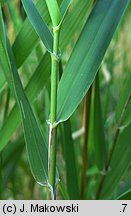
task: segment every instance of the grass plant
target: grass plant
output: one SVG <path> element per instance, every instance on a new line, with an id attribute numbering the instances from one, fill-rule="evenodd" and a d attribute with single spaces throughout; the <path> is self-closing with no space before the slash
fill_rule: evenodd
<path id="1" fill-rule="evenodd" d="M 130 62 L 131 50 L 129 24 L 131 20 L 131 4 L 129 0 L 55 0 L 1 0 L 0 5 L 0 199 L 75 199 L 131 199 L 131 171 L 130 167 L 131 157 L 131 68 Z"/>

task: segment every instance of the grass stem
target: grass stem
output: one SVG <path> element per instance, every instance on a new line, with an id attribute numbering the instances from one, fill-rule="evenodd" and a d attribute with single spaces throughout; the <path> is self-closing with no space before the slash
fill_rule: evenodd
<path id="1" fill-rule="evenodd" d="M 48 163 L 48 180 L 50 187 L 50 191 L 48 197 L 48 199 L 53 199 L 55 198 L 56 176 L 56 156 L 57 138 L 57 129 L 55 126 L 56 119 L 57 105 L 57 86 L 58 82 L 59 64 L 59 58 L 58 54 L 59 50 L 59 29 L 55 29 L 54 27 L 54 33 L 53 50 L 53 54 L 51 54 L 51 96 L 50 115 L 50 125 L 49 140 L 49 144 Z"/>

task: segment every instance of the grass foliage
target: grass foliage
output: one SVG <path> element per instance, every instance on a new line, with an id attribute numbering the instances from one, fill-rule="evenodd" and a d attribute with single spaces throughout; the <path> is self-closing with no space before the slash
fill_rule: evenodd
<path id="1" fill-rule="evenodd" d="M 93 199 L 131 199 L 131 92 L 131 66 L 130 62 L 131 54 L 131 31 L 129 27 L 131 20 L 131 3 L 127 0 L 60 0 L 2 0 L 0 4 L 0 199 Z"/>

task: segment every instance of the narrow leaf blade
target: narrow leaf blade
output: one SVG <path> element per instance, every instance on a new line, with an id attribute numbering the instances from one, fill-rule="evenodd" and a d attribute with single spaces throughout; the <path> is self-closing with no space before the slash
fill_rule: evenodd
<path id="1" fill-rule="evenodd" d="M 37 182 L 41 184 L 42 185 L 47 184 L 48 172 L 48 156 L 47 145 L 41 132 L 35 117 L 33 111 L 27 98 L 22 87 L 22 85 L 18 76 L 18 74 L 13 57 L 13 53 L 12 53 L 10 45 L 8 43 L 8 51 L 11 64 L 16 94 L 17 99 L 21 113 L 24 130 L 24 134 L 26 142 L 26 145 L 28 156 L 29 161 L 32 172 L 33 175 Z"/>
<path id="2" fill-rule="evenodd" d="M 12 92 L 16 98 L 21 112 L 24 129 L 24 133 L 26 141 L 26 145 L 30 164 L 33 175 L 37 182 L 39 182 L 42 184 L 47 184 L 48 172 L 48 155 L 47 146 L 44 139 L 42 134 L 38 125 L 32 109 L 23 89 L 17 70 L 14 59 L 13 55 L 9 41 L 5 39 L 7 43 L 7 49 L 6 47 L 6 43 L 2 43 L 3 41 L 1 37 L 0 39 L 0 43 L 1 51 L 1 60 L 4 56 L 4 64 L 2 64 L 2 67 L 6 78 L 8 83 L 11 88 Z M 0 37 L 4 35 L 3 28 L 0 29 L 1 33 Z M 3 22 L 2 15 L 0 16 L 1 22 Z"/>

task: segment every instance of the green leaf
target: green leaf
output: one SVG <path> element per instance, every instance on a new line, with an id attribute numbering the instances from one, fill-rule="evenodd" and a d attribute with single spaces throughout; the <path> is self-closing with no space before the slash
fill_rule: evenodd
<path id="1" fill-rule="evenodd" d="M 72 0 L 63 0 L 61 4 L 61 11 L 62 17 L 65 17 L 66 14 L 68 9 L 72 2 Z"/>
<path id="2" fill-rule="evenodd" d="M 113 199 L 117 199 L 123 195 L 131 189 L 131 179 L 130 178 L 128 179 L 124 179 L 126 180 L 122 181 L 118 188 L 117 192 L 114 194 Z M 128 175 L 128 170 L 127 173 Z"/>
<path id="3" fill-rule="evenodd" d="M 63 135 L 64 153 L 66 165 L 66 173 L 68 193 L 69 193 L 70 199 L 77 200 L 75 199 L 79 199 L 79 195 L 78 180 L 77 172 L 76 167 L 75 155 L 73 141 L 72 139 L 71 126 L 69 121 L 65 121 L 63 125 Z"/>
<path id="4" fill-rule="evenodd" d="M 77 0 L 74 4 L 74 6 L 70 13 L 67 16 L 61 31 L 60 38 L 60 46 L 63 52 L 68 43 L 74 38 L 74 34 L 77 33 L 78 37 L 85 23 L 85 21 L 89 14 L 89 12 L 91 8 L 92 0 L 79 1 Z M 30 23 L 28 19 L 26 19 L 21 29 L 21 30 L 17 36 L 13 45 L 13 50 L 17 67 L 20 67 L 22 64 L 32 51 L 33 49 L 36 45 L 38 41 L 38 36 Z M 42 17 L 46 22 L 49 25 L 50 21 L 47 7 L 45 1 L 41 0 L 39 0 L 36 5 L 37 8 Z M 21 51 L 21 55 L 19 55 L 19 50 Z"/>
<path id="5" fill-rule="evenodd" d="M 0 51 L 1 55 L 0 62 L 2 70 L 2 72 L 7 71 L 11 70 L 10 69 L 10 65 L 8 61 L 7 60 L 7 52 L 5 47 L 6 47 L 5 31 L 4 26 L 2 14 L 1 5 L 0 6 L 0 33 L 1 31 L 0 38 Z M 13 79 L 12 74 L 8 73 L 5 73 L 6 80 L 8 81 L 10 89 L 11 89 L 13 94 L 15 94 L 14 86 L 13 83 Z"/>
<path id="6" fill-rule="evenodd" d="M 104 0 L 97 1 L 87 22 L 75 47 L 72 55 L 65 69 L 62 77 L 59 84 L 58 89 L 58 100 L 57 121 L 58 123 L 66 120 L 70 117 L 77 107 L 82 100 L 91 85 L 94 80 L 103 58 L 107 48 L 122 17 L 128 2 L 128 0 L 122 1 L 124 0 L 115 0 L 117 1 L 109 0 L 108 2 Z"/>
<path id="7" fill-rule="evenodd" d="M 6 81 L 3 73 L 1 71 L 0 76 L 0 93 L 2 91 L 5 85 Z M 0 68 L 0 70 L 1 70 L 1 69 Z"/>
<path id="8" fill-rule="evenodd" d="M 62 17 L 59 6 L 57 2 L 57 0 L 45 0 L 49 11 L 49 13 L 51 17 L 52 22 L 54 27 L 58 26 L 62 18 Z"/>
<path id="9" fill-rule="evenodd" d="M 103 171 L 105 170 L 105 166 L 107 161 L 107 148 L 105 140 L 104 127 L 104 125 L 102 115 L 101 102 L 100 93 L 99 78 L 98 74 L 97 74 L 95 82 L 94 95 L 94 127 L 94 149 L 96 161 L 97 166 L 99 170 Z"/>
<path id="10" fill-rule="evenodd" d="M 48 53 L 46 53 L 43 57 L 38 67 L 36 68 L 35 72 L 31 78 L 25 90 L 26 93 L 28 98 L 29 98 L 30 102 L 33 102 L 47 81 L 50 75 L 50 57 Z M 4 124 L 0 131 L 0 151 L 5 147 L 8 142 L 10 138 L 10 137 L 20 124 L 21 120 L 18 106 L 15 104 L 9 115 L 4 123 Z M 36 83 L 39 83 L 39 85 L 36 85 Z M 44 70 L 44 74 L 43 72 Z"/>
<path id="11" fill-rule="evenodd" d="M 16 8 L 15 1 L 12 1 L 8 0 L 7 3 L 8 8 L 9 12 L 9 16 L 10 16 L 12 22 L 15 35 L 18 34 L 19 31 L 22 25 L 22 19 L 20 15 L 19 17 L 19 13 L 17 9 L 16 11 Z"/>
<path id="12" fill-rule="evenodd" d="M 91 6 L 92 1 L 86 1 L 82 2 L 77 1 L 74 7 L 70 13 L 68 14 L 64 24 L 65 27 L 62 29 L 61 36 L 61 46 L 64 51 L 65 48 L 71 39 L 72 40 L 76 31 L 79 36 L 85 22 L 85 17 L 87 17 L 89 13 Z M 49 54 L 46 54 L 42 59 L 39 65 L 36 69 L 33 75 L 33 76 L 29 82 L 25 91 L 30 101 L 31 102 L 35 101 L 34 100 L 38 95 L 43 88 L 50 75 L 50 58 Z M 34 37 L 35 33 L 30 25 L 30 24 L 27 19 L 18 37 L 16 42 L 13 50 L 15 54 L 15 59 L 17 63 L 18 66 L 23 62 L 24 58 L 22 57 L 23 55 L 28 56 L 30 52 L 30 44 L 35 43 L 33 37 L 37 39 L 37 35 L 35 36 Z M 15 130 L 16 130 L 20 123 L 20 118 L 19 111 L 17 105 L 15 105 L 15 106 L 11 111 L 11 112 L 4 123 L 4 124 L 0 132 L 0 151 L 5 147 L 11 136 Z M 19 50 L 21 50 L 21 55 L 18 55 Z M 41 5 L 41 9 L 42 8 L 41 4 L 40 6 L 39 4 L 39 9 Z M 40 83 L 37 86 L 36 83 Z"/>
<path id="13" fill-rule="evenodd" d="M 31 23 L 34 28 L 41 39 L 43 43 L 49 52 L 53 52 L 53 38 L 52 34 L 48 28 L 46 24 L 40 15 L 32 0 L 21 0 L 23 4 L 24 8 Z"/>
<path id="14" fill-rule="evenodd" d="M 129 189 L 129 190 L 122 194 L 116 199 L 118 200 L 131 200 L 131 189 Z"/>
<path id="15" fill-rule="evenodd" d="M 58 185 L 59 189 L 61 194 L 65 201 L 66 200 L 70 200 L 69 195 L 66 188 L 65 187 L 64 183 L 60 180 L 59 184 Z"/>
<path id="16" fill-rule="evenodd" d="M 6 2 L 6 0 L 0 0 L 0 3 L 2 7 Z"/>
<path id="17" fill-rule="evenodd" d="M 27 17 L 21 29 L 14 42 L 13 47 L 13 52 L 15 57 L 15 61 L 18 68 L 19 68 L 35 47 L 37 43 L 39 40 L 39 38 L 36 32 L 28 19 Z M 45 1 L 41 0 L 39 0 L 35 6 L 36 6 L 39 12 L 42 17 L 46 22 L 48 25 L 50 22 L 49 16 L 48 12 L 48 9 L 47 9 Z M 20 50 L 20 55 L 19 53 Z"/>
<path id="18" fill-rule="evenodd" d="M 24 130 L 24 134 L 26 142 L 26 145 L 28 156 L 29 161 L 32 172 L 33 175 L 37 182 L 43 185 L 47 184 L 48 172 L 48 157 L 47 144 L 46 144 L 43 136 L 40 129 L 35 117 L 33 111 L 27 98 L 25 94 L 20 80 L 18 74 L 13 57 L 13 54 L 10 46 L 8 42 L 8 51 L 12 69 L 13 78 L 16 94 L 16 96 L 21 113 Z"/>
<path id="19" fill-rule="evenodd" d="M 107 175 L 104 183 L 102 189 L 100 196 L 100 199 L 110 199 L 113 194 L 114 191 L 117 187 L 120 181 L 130 164 L 131 160 L 131 124 L 129 124 L 128 127 L 127 127 L 122 131 L 121 132 L 118 138 L 115 149 L 113 153 L 112 159 L 111 159 L 109 171 Z"/>
<path id="20" fill-rule="evenodd" d="M 1 42 L 5 47 L 5 33 L 3 20 L 2 15 L 1 2 L 0 3 L 0 23 L 1 35 L 0 40 L 1 38 Z"/>
<path id="21" fill-rule="evenodd" d="M 20 137 L 14 142 L 8 143 L 10 144 L 6 146 L 6 147 L 2 153 L 2 163 L 3 179 L 2 185 L 3 189 L 4 189 L 14 173 L 16 167 L 21 156 L 23 152 L 24 146 L 24 138 L 22 137 L 24 136 Z"/>
<path id="22" fill-rule="evenodd" d="M 131 121 L 131 110 L 130 112 L 131 108 L 131 77 L 129 74 L 129 76 L 126 83 L 124 88 L 123 88 L 121 96 L 119 101 L 118 102 L 117 108 L 116 111 L 116 121 L 120 128 L 121 127 L 126 127 Z"/>
<path id="23" fill-rule="evenodd" d="M 75 45 L 76 39 L 75 41 L 74 40 L 75 34 L 79 38 L 81 32 L 83 28 L 90 13 L 92 6 L 93 1 L 92 0 L 88 0 L 82 1 L 76 0 L 78 1 L 74 2 L 73 7 L 71 11 L 67 16 L 64 22 L 64 26 L 63 24 L 61 28 L 60 41 L 60 47 L 62 51 L 63 52 L 64 52 L 67 45 L 70 44 L 71 41 L 73 41 L 75 42 L 73 43 L 72 44 L 72 50 Z"/>
<path id="24" fill-rule="evenodd" d="M 41 184 L 43 184 L 47 183 L 48 173 L 48 155 L 47 146 L 46 144 L 43 136 L 38 125 L 32 109 L 23 89 L 17 70 L 13 56 L 13 54 L 8 40 L 7 43 L 7 50 L 6 51 L 6 45 L 1 42 L 3 42 L 2 37 L 4 35 L 3 30 L 1 27 L 0 32 L 1 32 L 0 39 L 1 54 L 1 60 L 2 62 L 4 56 L 4 64 L 2 64 L 3 70 L 7 79 L 8 84 L 12 87 L 13 85 L 13 88 L 11 88 L 13 94 L 15 94 L 21 113 L 23 125 L 24 127 L 24 133 L 26 141 L 26 146 L 28 154 L 29 161 L 33 175 L 37 182 Z M 1 21 L 2 23 L 2 16 L 0 16 Z M 11 80 L 8 78 L 11 77 Z M 8 55 L 7 52 L 8 49 Z M 9 53 L 9 58 L 8 56 Z"/>

